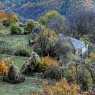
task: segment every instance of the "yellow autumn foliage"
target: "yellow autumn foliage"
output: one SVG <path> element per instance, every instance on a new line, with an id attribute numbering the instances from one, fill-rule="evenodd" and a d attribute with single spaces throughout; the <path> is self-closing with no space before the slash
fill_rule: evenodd
<path id="1" fill-rule="evenodd" d="M 45 82 L 44 83 L 43 89 L 44 87 L 43 93 L 39 92 L 39 93 L 34 92 L 30 95 L 91 95 L 87 92 L 81 92 L 80 87 L 76 84 L 72 84 L 74 83 L 69 84 L 66 80 L 62 80 L 58 82 L 57 82 L 53 85 L 48 85 L 48 82 L 47 81 Z"/>
<path id="2" fill-rule="evenodd" d="M 70 86 L 66 80 L 61 80 L 60 82 L 56 82 L 56 84 L 54 85 L 45 85 L 44 88 L 45 89 L 44 92 L 44 94 L 47 90 L 48 94 L 49 95 L 78 95 L 80 90 L 80 87 L 76 84 L 71 84 Z"/>
<path id="3" fill-rule="evenodd" d="M 58 61 L 55 59 L 49 56 L 45 56 L 47 57 L 42 57 L 42 63 L 46 64 L 48 67 L 53 66 L 58 66 Z"/>
<path id="4" fill-rule="evenodd" d="M 0 76 L 7 75 L 9 70 L 9 63 L 5 60 L 0 60 Z"/>

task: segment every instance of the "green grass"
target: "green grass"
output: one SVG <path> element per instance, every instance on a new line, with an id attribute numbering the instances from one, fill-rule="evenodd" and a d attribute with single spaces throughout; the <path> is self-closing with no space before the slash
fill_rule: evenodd
<path id="1" fill-rule="evenodd" d="M 21 67 L 25 62 L 28 58 L 26 57 L 15 56 L 4 54 L 0 54 L 0 59 L 9 59 L 14 62 L 12 63 L 14 64 L 18 67 L 21 68 Z"/>
<path id="2" fill-rule="evenodd" d="M 10 29 L 0 25 L 0 33 L 1 35 L 10 34 Z"/>
<path id="3" fill-rule="evenodd" d="M 13 51 L 19 50 L 23 49 L 30 53 L 31 51 L 32 53 L 32 48 L 29 46 L 28 41 L 29 36 L 27 35 L 2 35 L 4 36 L 0 36 L 0 48 L 1 52 L 3 48 L 3 50 L 6 49 Z M 6 51 L 6 53 L 7 53 L 7 52 Z"/>
<path id="4" fill-rule="evenodd" d="M 42 80 L 36 76 L 31 76 L 33 77 L 26 77 L 25 83 L 24 81 L 23 83 L 14 85 L 7 83 L 3 82 L 0 78 L 0 95 L 31 95 L 32 92 L 42 91 Z M 27 35 L 9 35 L 10 32 L 9 29 L 3 27 L 3 29 L 1 26 L 0 31 L 0 51 L 2 51 L 2 49 L 6 49 L 6 48 L 10 50 L 13 50 L 11 49 L 15 50 L 24 49 L 30 52 L 30 54 L 32 50 L 30 46 L 29 48 L 28 41 L 29 36 Z M 0 54 L 0 59 L 7 59 L 7 58 L 11 60 L 13 63 L 14 64 L 20 69 L 23 64 L 24 64 L 27 59 L 27 57 L 23 57 L 19 56 L 8 55 L 8 54 L 7 50 L 4 54 Z"/>
<path id="5" fill-rule="evenodd" d="M 27 47 L 28 41 L 28 37 L 25 35 L 11 35 L 13 36 L 9 35 L 4 35 L 6 36 L 0 36 L 0 41 L 6 42 L 6 45 L 1 47 L 7 47 L 7 45 L 11 48 L 15 48 L 13 49 L 18 48 L 24 47 L 23 48 Z"/>
<path id="6" fill-rule="evenodd" d="M 26 79 L 24 83 L 14 85 L 6 83 L 5 83 L 0 80 L 0 95 L 31 95 L 29 94 L 33 92 L 33 91 L 37 92 L 38 91 L 42 91 L 42 80 L 34 76 L 30 77 L 26 77 Z M 4 59 L 9 58 L 13 61 L 14 61 L 14 63 L 17 67 L 18 65 L 19 70 L 21 68 L 22 64 L 24 64 L 27 59 L 27 57 L 12 56 L 10 55 L 4 54 L 0 54 L 0 59 Z M 33 82 L 36 81 L 35 83 Z"/>

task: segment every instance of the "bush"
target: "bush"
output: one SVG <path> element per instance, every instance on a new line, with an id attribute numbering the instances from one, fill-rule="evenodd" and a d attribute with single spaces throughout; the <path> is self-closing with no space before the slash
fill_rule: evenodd
<path id="1" fill-rule="evenodd" d="M 45 31 L 40 32 L 37 40 L 36 41 L 37 45 L 38 43 L 39 48 L 41 48 L 41 55 L 44 56 L 50 55 L 51 56 L 56 55 L 52 53 L 54 52 L 54 46 L 58 38 L 57 34 L 55 32 L 48 29 L 43 30 Z M 34 51 L 36 49 L 35 47 Z"/>
<path id="2" fill-rule="evenodd" d="M 8 62 L 4 60 L 0 60 L 0 76 L 6 76 L 8 73 L 9 67 L 9 63 Z"/>
<path id="3" fill-rule="evenodd" d="M 28 21 L 26 26 L 25 29 L 27 32 L 27 33 L 31 33 L 34 27 L 34 22 L 31 20 L 32 21 Z"/>
<path id="4" fill-rule="evenodd" d="M 43 77 L 45 78 L 58 80 L 62 79 L 64 75 L 64 69 L 62 67 L 54 66 L 50 68 L 47 68 L 49 69 L 45 71 Z"/>
<path id="5" fill-rule="evenodd" d="M 85 65 L 80 65 L 78 71 L 78 81 L 80 85 L 82 90 L 87 91 L 91 88 L 89 87 L 92 87 L 93 82 L 91 74 L 88 69 L 87 69 Z"/>
<path id="6" fill-rule="evenodd" d="M 61 32 L 67 33 L 68 31 L 66 30 L 69 30 L 69 26 L 67 25 L 69 25 L 67 20 L 64 16 L 60 16 L 62 15 L 56 11 L 51 11 L 47 12 L 43 17 L 42 15 L 39 20 L 40 23 L 48 28 L 50 28 L 52 30 L 57 32 L 58 33 L 63 33 Z"/>
<path id="7" fill-rule="evenodd" d="M 21 34 L 22 31 L 20 27 L 15 25 L 14 25 L 12 26 L 11 27 L 11 34 L 17 34 L 17 35 Z"/>
<path id="8" fill-rule="evenodd" d="M 4 26 L 6 27 L 10 26 L 10 21 L 8 20 L 4 20 L 3 23 Z"/>
<path id="9" fill-rule="evenodd" d="M 71 84 L 70 86 L 66 80 L 62 80 L 58 82 L 57 82 L 53 85 L 49 85 L 48 82 L 44 82 L 43 90 L 42 94 L 41 92 L 37 93 L 33 93 L 30 95 L 90 95 L 88 94 L 82 94 L 78 93 L 80 92 L 80 87 L 76 84 Z"/>
<path id="10" fill-rule="evenodd" d="M 77 76 L 76 72 L 76 68 L 75 64 L 71 64 L 66 68 L 64 70 L 64 76 L 68 81 L 71 80 L 73 81 L 71 82 L 76 82 L 76 74 Z"/>
<path id="11" fill-rule="evenodd" d="M 54 66 L 58 66 L 59 64 L 59 63 L 55 58 L 47 56 L 43 57 L 42 58 L 42 62 L 48 66 L 49 67 Z"/>
<path id="12" fill-rule="evenodd" d="M 71 80 L 73 81 L 71 82 L 78 83 L 80 85 L 81 89 L 85 91 L 89 90 L 89 89 L 92 85 L 93 82 L 92 79 L 91 75 L 89 71 L 86 67 L 87 66 L 82 64 L 78 65 L 72 64 L 74 65 L 71 64 L 68 66 L 69 67 L 64 70 L 65 71 L 64 75 L 68 81 Z"/>
<path id="13" fill-rule="evenodd" d="M 19 50 L 17 50 L 14 54 L 14 55 L 19 56 L 29 57 L 30 55 L 30 54 L 27 50 L 23 49 Z"/>
<path id="14" fill-rule="evenodd" d="M 21 69 L 21 72 L 24 74 L 28 75 L 32 75 L 34 73 L 39 72 L 37 73 L 42 72 L 44 72 L 46 70 L 47 66 L 47 65 L 42 63 L 41 59 L 38 54 L 37 54 L 34 52 L 32 52 L 31 56 L 29 58 L 26 62 L 25 65 L 24 63 Z"/>

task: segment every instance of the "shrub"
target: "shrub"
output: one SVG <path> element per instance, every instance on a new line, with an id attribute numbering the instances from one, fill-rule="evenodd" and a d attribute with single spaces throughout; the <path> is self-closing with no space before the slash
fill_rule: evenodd
<path id="1" fill-rule="evenodd" d="M 38 44 L 41 49 L 41 55 L 44 56 L 48 55 L 53 56 L 54 54 L 53 55 L 54 50 L 54 46 L 58 38 L 57 34 L 53 31 L 48 30 L 50 29 L 45 29 L 44 31 L 39 33 L 38 40 L 37 38 L 36 43 L 38 43 Z M 35 50 L 35 49 L 34 48 L 34 50 Z"/>
<path id="2" fill-rule="evenodd" d="M 31 33 L 34 27 L 34 23 L 31 19 L 31 21 L 28 21 L 25 29 L 28 33 Z"/>
<path id="3" fill-rule="evenodd" d="M 75 82 L 76 78 L 76 68 L 75 64 L 69 64 L 67 68 L 64 69 L 64 74 L 66 79 L 69 80 L 74 80 Z"/>
<path id="4" fill-rule="evenodd" d="M 42 62 L 48 66 L 49 67 L 54 66 L 58 66 L 59 65 L 58 61 L 54 58 L 47 56 L 46 57 L 42 57 Z"/>
<path id="5" fill-rule="evenodd" d="M 74 65 L 71 64 L 67 67 L 69 68 L 65 68 L 67 69 L 63 71 L 66 72 L 64 74 L 64 78 L 65 76 L 68 81 L 71 80 L 73 81 L 71 82 L 78 83 L 80 85 L 81 89 L 85 91 L 89 90 L 89 89 L 92 85 L 93 82 L 92 79 L 91 75 L 89 71 L 86 67 L 86 65 L 81 65 L 83 64 L 78 65 L 72 64 Z"/>
<path id="6" fill-rule="evenodd" d="M 8 74 L 9 67 L 9 63 L 8 62 L 4 60 L 0 60 L 0 76 L 4 76 Z"/>
<path id="7" fill-rule="evenodd" d="M 4 26 L 6 27 L 10 26 L 10 21 L 8 20 L 4 20 L 3 23 Z"/>
<path id="8" fill-rule="evenodd" d="M 69 31 L 69 27 L 68 24 L 69 26 L 67 19 L 66 20 L 65 16 L 61 16 L 61 14 L 56 11 L 51 11 L 47 12 L 43 17 L 42 15 L 39 20 L 40 23 L 48 28 L 53 29 L 51 30 L 58 32 L 56 33 L 60 33 L 64 32 L 65 33 L 66 31 L 66 34 L 68 29 Z"/>
<path id="9" fill-rule="evenodd" d="M 11 34 L 21 34 L 22 31 L 20 27 L 15 25 L 14 25 L 12 26 L 11 27 Z"/>
<path id="10" fill-rule="evenodd" d="M 14 54 L 14 55 L 19 56 L 29 57 L 30 55 L 30 54 L 27 50 L 23 49 L 19 49 L 21 50 L 17 50 Z"/>
<path id="11" fill-rule="evenodd" d="M 62 67 L 54 66 L 52 67 L 47 69 L 44 73 L 43 77 L 48 79 L 52 79 L 59 80 L 63 78 L 64 74 L 64 69 Z"/>
<path id="12" fill-rule="evenodd" d="M 95 60 L 95 53 L 93 52 L 91 52 L 89 56 L 89 57 L 91 60 Z"/>
<path id="13" fill-rule="evenodd" d="M 80 92 L 80 87 L 76 84 L 70 84 L 72 85 L 68 84 L 69 83 L 65 80 L 61 80 L 60 82 L 57 82 L 53 85 L 48 85 L 46 81 L 43 86 L 43 90 L 42 94 L 41 92 L 33 94 L 31 95 L 85 95 L 83 94 L 78 93 Z M 84 94 L 87 95 L 89 94 Z"/>
<path id="14" fill-rule="evenodd" d="M 29 58 L 26 62 L 25 65 L 24 63 L 21 69 L 21 71 L 23 74 L 30 75 L 31 75 L 36 72 L 43 72 L 45 69 L 46 71 L 47 65 L 42 63 L 41 59 L 37 53 L 33 52 L 32 52 L 31 56 Z"/>
<path id="15" fill-rule="evenodd" d="M 81 65 L 80 67 L 79 65 L 78 74 L 78 81 L 81 86 L 81 89 L 85 91 L 88 91 L 90 88 L 90 86 L 91 88 L 93 83 L 91 73 L 89 71 L 86 67 L 85 65 Z"/>

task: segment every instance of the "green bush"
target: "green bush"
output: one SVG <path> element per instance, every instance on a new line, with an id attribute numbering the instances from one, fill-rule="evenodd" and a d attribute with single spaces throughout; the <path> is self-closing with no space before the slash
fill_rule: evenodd
<path id="1" fill-rule="evenodd" d="M 90 89 L 91 86 L 92 88 L 93 80 L 91 74 L 88 69 L 87 69 L 85 65 L 80 65 L 78 71 L 78 81 L 82 90 L 86 91 Z"/>
<path id="2" fill-rule="evenodd" d="M 92 86 L 93 82 L 91 75 L 89 71 L 86 67 L 86 65 L 81 64 L 79 65 L 71 64 L 68 66 L 69 67 L 65 69 L 64 72 L 64 76 L 68 81 L 71 80 L 73 81 L 71 82 L 78 83 L 80 85 L 81 89 L 85 91 L 90 90 L 88 89 Z"/>
<path id="3" fill-rule="evenodd" d="M 30 54 L 27 50 L 23 49 L 19 50 L 17 50 L 14 54 L 14 55 L 19 56 L 29 57 L 30 55 Z"/>
<path id="4" fill-rule="evenodd" d="M 18 26 L 14 25 L 12 26 L 11 27 L 11 34 L 17 34 L 18 35 L 22 33 L 22 31 L 20 27 Z"/>
<path id="5" fill-rule="evenodd" d="M 34 27 L 34 23 L 31 19 L 31 21 L 28 21 L 26 26 L 25 29 L 26 33 L 31 33 Z"/>
<path id="6" fill-rule="evenodd" d="M 53 67 L 52 67 L 45 71 L 43 75 L 44 78 L 51 79 L 59 80 L 63 78 L 64 74 L 64 68 L 62 67 L 55 66 Z"/>
<path id="7" fill-rule="evenodd" d="M 55 32 L 48 29 L 44 29 L 44 31 L 40 32 L 38 37 L 36 41 L 36 42 L 41 50 L 40 54 L 41 52 L 41 56 L 51 55 L 49 56 L 53 55 L 54 49 L 55 44 L 58 39 L 58 36 Z M 34 50 L 36 49 L 35 47 Z"/>
<path id="8" fill-rule="evenodd" d="M 63 32 L 67 34 L 68 33 L 70 28 L 68 22 L 68 21 L 65 16 L 63 16 L 58 12 L 54 10 L 52 11 L 47 12 L 45 15 L 44 15 L 40 17 L 39 21 L 40 23 L 48 28 L 50 28 L 52 30 L 57 32 L 58 33 L 62 33 Z"/>
<path id="9" fill-rule="evenodd" d="M 24 63 L 21 69 L 21 72 L 26 75 L 32 75 L 37 72 L 40 73 L 40 72 L 44 72 L 46 70 L 47 66 L 46 65 L 42 63 L 41 59 L 38 54 L 37 54 L 34 52 L 33 51 L 31 55 L 25 63 L 25 65 Z"/>

